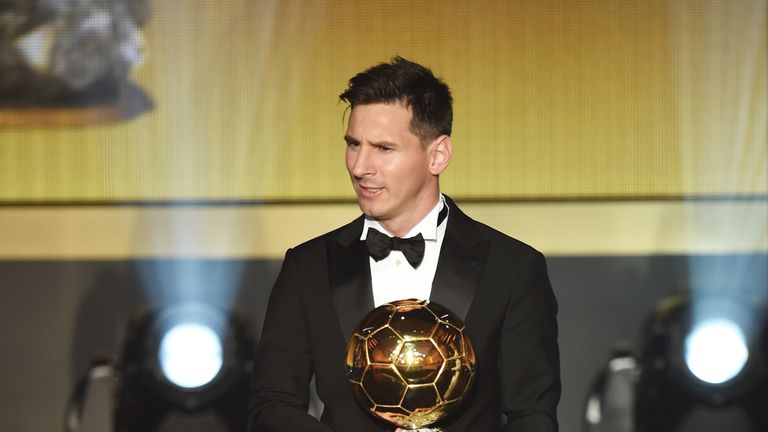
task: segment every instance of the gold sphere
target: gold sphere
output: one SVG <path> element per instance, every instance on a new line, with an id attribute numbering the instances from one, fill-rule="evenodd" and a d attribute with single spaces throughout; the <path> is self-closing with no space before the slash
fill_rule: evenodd
<path id="1" fill-rule="evenodd" d="M 347 377 L 357 400 L 368 412 L 399 427 L 407 429 L 417 429 L 433 424 L 454 412 L 469 393 L 476 374 L 476 357 L 463 322 L 446 308 L 433 302 L 410 299 L 392 302 L 378 307 L 369 313 L 357 327 L 348 344 L 346 363 Z"/>

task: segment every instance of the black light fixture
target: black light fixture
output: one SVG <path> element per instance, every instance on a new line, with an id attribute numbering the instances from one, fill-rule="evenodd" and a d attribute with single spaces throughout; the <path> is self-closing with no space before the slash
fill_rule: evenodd
<path id="1" fill-rule="evenodd" d="M 765 304 L 716 293 L 709 295 L 696 292 L 696 298 L 684 294 L 666 299 L 649 315 L 642 330 L 638 350 L 623 350 L 615 352 L 593 382 L 585 408 L 584 431 L 591 432 L 763 432 L 768 431 L 768 321 Z"/>
<path id="2" fill-rule="evenodd" d="M 113 424 L 115 432 L 192 431 L 244 431 L 247 423 L 247 401 L 255 343 L 247 321 L 235 311 L 221 309 L 201 302 L 172 303 L 162 307 L 139 311 L 128 323 L 121 352 L 116 360 L 96 362 L 75 390 L 67 415 L 65 431 L 78 430 L 88 381 L 98 376 L 110 376 L 113 380 Z"/>
<path id="3" fill-rule="evenodd" d="M 635 396 L 636 432 L 705 432 L 709 431 L 758 432 L 768 431 L 768 364 L 765 348 L 766 342 L 765 307 L 721 295 L 698 295 L 695 300 L 686 295 L 665 300 L 649 317 L 643 330 L 637 359 L 639 368 Z"/>

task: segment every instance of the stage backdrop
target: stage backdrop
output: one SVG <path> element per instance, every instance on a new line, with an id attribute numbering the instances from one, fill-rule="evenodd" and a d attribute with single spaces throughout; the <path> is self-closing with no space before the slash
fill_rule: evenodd
<path id="1" fill-rule="evenodd" d="M 0 200 L 6 202 L 222 201 L 345 200 L 353 198 L 343 167 L 344 106 L 336 102 L 350 75 L 399 54 L 427 65 L 451 85 L 455 99 L 455 160 L 443 178 L 443 188 L 457 198 L 496 199 L 541 198 L 632 198 L 728 195 L 765 195 L 768 190 L 766 136 L 766 50 L 765 1 L 757 0 L 723 1 L 647 0 L 393 1 L 164 0 L 151 2 L 151 12 L 142 29 L 144 60 L 132 73 L 132 79 L 154 105 L 134 118 L 109 125 L 3 127 L 0 131 Z"/>
<path id="2" fill-rule="evenodd" d="M 454 159 L 440 184 L 468 214 L 544 251 L 559 304 L 563 389 L 560 416 L 562 432 L 579 432 L 589 383 L 618 342 L 636 343 L 641 319 L 663 297 L 685 289 L 762 290 L 768 278 L 768 119 L 766 0 L 388 0 L 84 0 L 76 2 L 43 2 L 50 5 L 114 4 L 121 31 L 112 55 L 136 62 L 116 104 L 88 97 L 58 108 L 5 98 L 19 88 L 2 86 L 14 79 L 34 83 L 35 74 L 25 75 L 8 66 L 22 54 L 45 73 L 54 27 L 31 28 L 18 40 L 20 52 L 7 56 L 10 19 L 0 19 L 0 66 L 17 74 L 0 73 L 0 325 L 0 382 L 12 390 L 0 394 L 0 429 L 19 432 L 60 430 L 64 406 L 75 382 L 95 354 L 120 350 L 125 319 L 166 291 L 204 292 L 250 313 L 257 334 L 285 249 L 347 222 L 359 214 L 344 166 L 345 108 L 337 99 L 352 74 L 398 54 L 425 64 L 450 84 L 455 98 Z M 107 383 L 86 408 L 87 418 L 103 420 L 89 430 L 108 431 L 111 401 Z M 109 16 L 99 12 L 80 16 L 83 31 L 111 29 Z M 69 65 L 102 65 L 99 61 L 75 58 Z M 79 83 L 83 76 L 75 71 L 67 76 Z"/>

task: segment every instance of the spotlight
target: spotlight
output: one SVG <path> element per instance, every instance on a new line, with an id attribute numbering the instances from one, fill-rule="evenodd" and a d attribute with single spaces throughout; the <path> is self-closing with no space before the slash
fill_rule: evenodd
<path id="1" fill-rule="evenodd" d="M 235 311 L 227 311 L 202 303 L 173 303 L 160 308 L 141 310 L 129 321 L 120 355 L 110 363 L 111 373 L 104 373 L 105 363 L 96 361 L 102 376 L 111 376 L 114 383 L 113 425 L 116 432 L 141 432 L 185 430 L 230 431 L 242 431 L 247 421 L 247 401 L 255 343 L 246 320 Z M 65 431 L 78 430 L 88 380 L 97 375 L 92 370 L 76 388 L 67 415 Z"/>
<path id="2" fill-rule="evenodd" d="M 696 378 L 710 384 L 722 384 L 736 377 L 743 369 L 749 357 L 746 338 L 742 329 L 735 323 L 724 318 L 715 318 L 696 325 L 687 336 L 685 342 L 685 361 L 688 368 Z"/>
<path id="3" fill-rule="evenodd" d="M 768 398 L 768 365 L 765 354 L 759 347 L 765 325 L 759 326 L 765 315 L 764 306 L 751 304 L 723 295 L 706 297 L 699 295 L 694 300 L 684 294 L 664 301 L 659 308 L 650 315 L 643 330 L 638 356 L 638 375 L 635 394 L 635 418 L 638 432 L 674 432 L 693 431 L 702 432 L 726 430 L 734 432 L 760 432 L 768 430 L 768 412 L 764 403 Z M 722 430 L 721 425 L 730 425 Z"/>
<path id="4" fill-rule="evenodd" d="M 648 317 L 642 330 L 640 344 L 636 350 L 624 349 L 615 351 L 593 381 L 585 405 L 583 427 L 584 432 L 768 432 L 768 311 L 764 302 L 739 299 L 734 295 L 699 293 L 693 298 L 681 295 L 666 299 Z"/>
<path id="5" fill-rule="evenodd" d="M 166 308 L 158 313 L 152 334 L 149 338 L 150 344 L 148 354 L 156 356 L 150 363 L 159 380 L 184 389 L 197 389 L 215 381 L 223 366 L 222 331 L 227 328 L 226 317 L 220 310 L 197 303 L 184 303 Z"/>
<path id="6" fill-rule="evenodd" d="M 217 333 L 209 327 L 201 324 L 188 322 L 186 323 L 178 324 L 166 332 L 160 342 L 159 358 L 163 374 L 172 383 L 183 388 L 195 388 L 200 387 L 212 381 L 222 368 L 222 349 L 221 340 Z"/>

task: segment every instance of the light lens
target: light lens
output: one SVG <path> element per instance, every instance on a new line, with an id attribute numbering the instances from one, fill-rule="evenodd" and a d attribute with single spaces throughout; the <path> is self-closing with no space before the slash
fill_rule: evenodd
<path id="1" fill-rule="evenodd" d="M 186 323 L 173 326 L 161 339 L 159 353 L 159 359 L 162 371 L 168 380 L 181 387 L 188 388 L 194 388 L 202 386 L 214 379 L 219 372 L 223 364 L 222 353 L 222 346 L 220 338 L 210 327 L 196 323 Z"/>
<path id="2" fill-rule="evenodd" d="M 738 325 L 726 319 L 712 319 L 703 322 L 695 327 L 685 339 L 685 358 L 688 368 L 698 379 L 711 384 L 721 384 L 735 377 L 740 373 L 747 361 L 749 354 L 744 333 Z"/>

